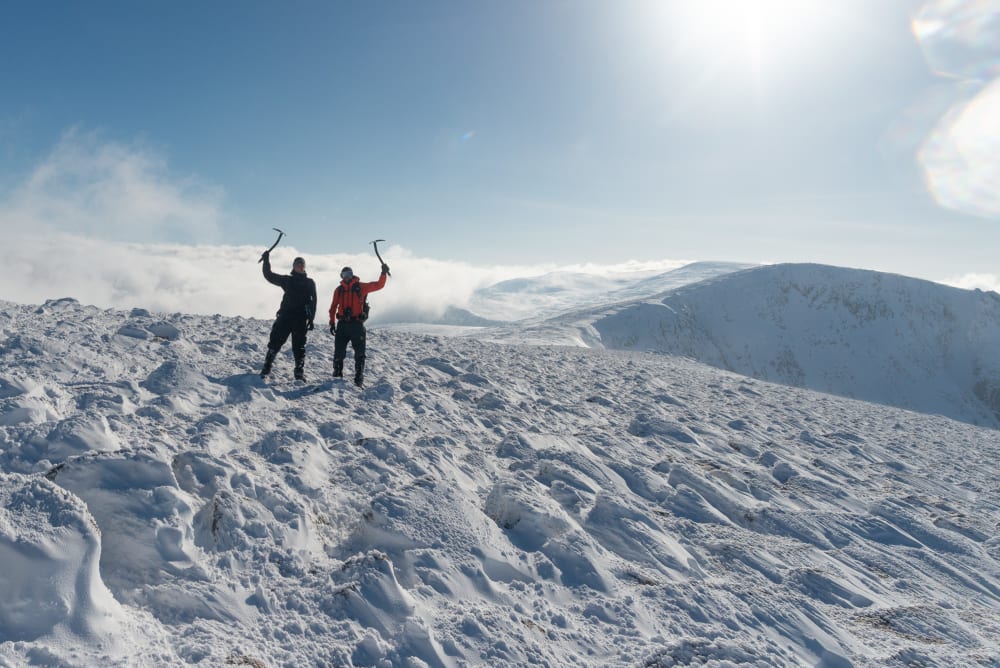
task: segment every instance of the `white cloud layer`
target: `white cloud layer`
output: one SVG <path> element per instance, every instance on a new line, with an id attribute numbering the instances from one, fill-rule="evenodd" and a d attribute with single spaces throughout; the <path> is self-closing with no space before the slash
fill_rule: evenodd
<path id="1" fill-rule="evenodd" d="M 264 281 L 257 261 L 263 248 L 242 246 L 192 245 L 192 240 L 216 239 L 222 214 L 220 189 L 171 174 L 163 157 L 141 145 L 104 141 L 97 133 L 68 131 L 48 156 L 0 204 L 0 222 L 9 254 L 0 268 L 0 299 L 31 304 L 65 296 L 105 308 L 144 308 L 152 311 L 272 317 L 280 300 L 280 290 Z M 676 267 L 678 262 L 635 262 L 612 266 L 478 266 L 415 257 L 402 247 L 381 248 L 394 273 L 386 290 L 373 297 L 373 322 L 405 321 L 440 316 L 449 305 L 464 306 L 475 290 L 506 279 L 538 275 L 557 270 L 600 275 L 664 271 Z M 380 266 L 373 254 L 310 255 L 307 250 L 281 245 L 273 253 L 274 271 L 285 274 L 296 254 L 307 258 L 309 274 L 317 281 L 322 323 L 342 266 L 351 265 L 363 280 L 377 280 Z"/>
<path id="2" fill-rule="evenodd" d="M 196 246 L 115 242 L 66 233 L 43 235 L 25 233 L 14 236 L 14 256 L 0 267 L 0 299 L 32 304 L 55 298 L 70 297 L 105 308 L 144 308 L 155 312 L 236 315 L 267 318 L 273 317 L 282 293 L 263 279 L 258 259 L 263 248 L 243 246 Z M 380 248 L 393 273 L 385 290 L 372 295 L 373 322 L 404 321 L 441 315 L 448 305 L 465 306 L 476 289 L 515 277 L 539 275 L 551 271 L 573 271 L 604 275 L 664 271 L 677 267 L 678 262 L 633 263 L 611 266 L 478 266 L 416 257 L 400 246 Z M 314 255 L 290 246 L 279 246 L 272 254 L 273 271 L 287 274 L 296 255 L 306 257 L 308 273 L 318 284 L 320 314 L 316 321 L 323 322 L 342 267 L 349 264 L 364 281 L 377 280 L 380 266 L 373 254 L 346 254 Z"/>

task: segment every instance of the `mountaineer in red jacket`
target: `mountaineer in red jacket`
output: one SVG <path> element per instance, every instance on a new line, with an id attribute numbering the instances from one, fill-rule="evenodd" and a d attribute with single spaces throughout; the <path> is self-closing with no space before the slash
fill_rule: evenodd
<path id="1" fill-rule="evenodd" d="M 335 336 L 334 363 L 333 377 L 338 378 L 343 377 L 343 367 L 348 341 L 354 350 L 355 375 L 353 383 L 362 388 L 366 351 L 366 329 L 364 323 L 368 316 L 366 298 L 369 293 L 382 289 L 385 285 L 389 267 L 383 263 L 378 281 L 362 283 L 349 267 L 344 267 L 341 272 L 342 283 L 334 290 L 332 302 L 329 311 L 330 332 Z"/>

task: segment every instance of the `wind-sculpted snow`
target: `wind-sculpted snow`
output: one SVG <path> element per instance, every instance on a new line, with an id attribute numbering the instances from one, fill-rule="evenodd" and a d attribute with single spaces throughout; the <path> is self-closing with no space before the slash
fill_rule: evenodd
<path id="1" fill-rule="evenodd" d="M 775 265 L 731 274 L 681 288 L 657 297 L 561 318 L 555 322 L 565 331 L 574 332 L 578 343 L 616 349 L 655 351 L 684 356 L 743 375 L 997 427 L 1000 423 L 1000 295 L 964 290 L 895 275 L 814 265 Z"/>
<path id="2" fill-rule="evenodd" d="M 268 384 L 256 377 L 270 323 L 246 319 L 104 311 L 62 300 L 39 307 L 0 305 L 0 665 L 499 666 L 991 666 L 1000 664 L 1000 496 L 995 479 L 1000 432 L 945 418 L 772 384 L 664 354 L 505 344 L 371 329 L 366 390 L 330 381 L 332 338 L 314 331 L 308 347 L 308 386 L 292 382 L 290 353 L 282 352 Z"/>
<path id="3" fill-rule="evenodd" d="M 0 546 L 3 568 L 0 572 L 0 599 L 5 603 L 0 609 L 0 636 L 12 640 L 36 640 L 60 624 L 88 639 L 111 633 L 120 607 L 110 595 L 98 575 L 98 560 L 101 550 L 99 531 L 85 505 L 76 497 L 38 477 L 15 475 L 5 475 L 0 492 L 2 503 Z"/>

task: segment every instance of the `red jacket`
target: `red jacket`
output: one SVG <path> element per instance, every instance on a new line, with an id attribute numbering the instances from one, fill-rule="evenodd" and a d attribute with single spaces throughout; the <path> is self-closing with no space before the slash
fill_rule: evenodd
<path id="1" fill-rule="evenodd" d="M 362 312 L 365 299 L 369 293 L 382 289 L 386 282 L 386 274 L 382 273 L 378 281 L 362 283 L 356 275 L 349 280 L 342 280 L 340 285 L 334 290 L 332 302 L 329 310 L 330 324 L 335 324 L 336 320 L 345 318 L 345 314 L 349 309 L 352 317 L 358 317 Z"/>

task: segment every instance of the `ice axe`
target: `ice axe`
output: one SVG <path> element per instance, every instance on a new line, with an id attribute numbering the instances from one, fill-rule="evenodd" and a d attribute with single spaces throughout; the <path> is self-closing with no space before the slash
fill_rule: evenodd
<path id="1" fill-rule="evenodd" d="M 265 253 L 263 253 L 258 261 L 258 263 L 262 262 L 265 256 L 267 255 L 277 246 L 281 239 L 285 234 L 283 231 L 277 228 L 271 228 L 279 233 L 277 240 L 274 243 Z"/>
<path id="2" fill-rule="evenodd" d="M 369 242 L 373 244 L 375 253 L 381 264 L 384 265 L 386 264 L 379 253 L 377 245 L 378 242 L 385 242 L 385 239 L 377 239 Z M 387 275 L 391 276 L 391 273 L 387 271 Z"/>

